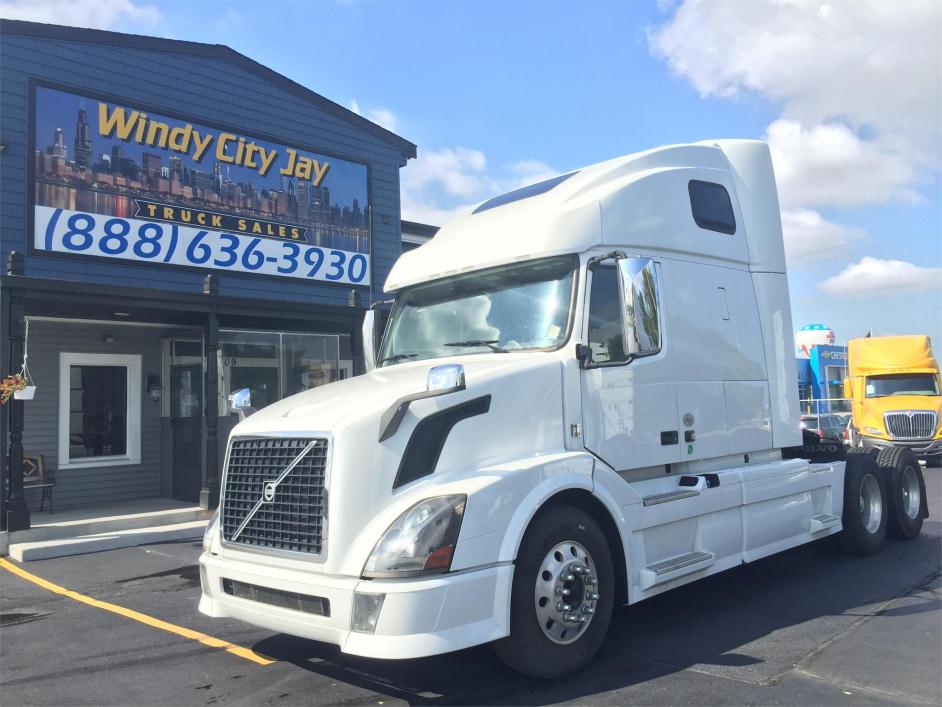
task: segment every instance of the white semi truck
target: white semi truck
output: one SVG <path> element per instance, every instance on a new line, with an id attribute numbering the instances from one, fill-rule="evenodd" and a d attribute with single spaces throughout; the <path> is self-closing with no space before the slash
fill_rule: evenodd
<path id="1" fill-rule="evenodd" d="M 600 648 L 616 605 L 631 604 L 735 566 L 832 535 L 855 552 L 876 552 L 887 532 L 915 538 L 927 513 L 921 469 L 908 452 L 835 454 L 802 445 L 792 330 L 779 207 L 769 150 L 760 142 L 731 140 L 665 147 L 614 159 L 491 199 L 449 223 L 427 244 L 399 259 L 385 285 L 396 297 L 381 344 L 375 349 L 367 321 L 365 346 L 376 361 L 367 374 L 292 396 L 249 416 L 230 433 L 220 508 L 207 530 L 201 559 L 202 612 L 338 645 L 348 654 L 389 659 L 429 656 L 492 641 L 507 664 L 532 676 L 558 677 L 584 666 Z"/>

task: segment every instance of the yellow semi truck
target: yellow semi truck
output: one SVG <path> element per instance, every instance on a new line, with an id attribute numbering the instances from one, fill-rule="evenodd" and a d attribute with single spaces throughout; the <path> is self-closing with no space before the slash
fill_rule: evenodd
<path id="1" fill-rule="evenodd" d="M 930 337 L 921 335 L 858 338 L 848 342 L 848 377 L 844 382 L 844 395 L 852 401 L 852 419 L 850 429 L 850 445 L 866 447 L 907 447 L 928 463 L 938 464 L 942 456 L 942 401 L 939 366 L 932 352 Z"/>

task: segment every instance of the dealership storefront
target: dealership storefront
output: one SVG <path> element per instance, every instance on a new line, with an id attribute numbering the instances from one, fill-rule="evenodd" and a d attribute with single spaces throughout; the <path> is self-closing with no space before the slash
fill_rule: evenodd
<path id="1" fill-rule="evenodd" d="M 22 524 L 22 501 L 17 491 L 24 461 L 55 473 L 57 507 L 154 497 L 215 504 L 225 437 L 235 420 L 226 401 L 232 390 L 250 388 L 253 408 L 360 372 L 359 326 L 365 309 L 381 295 L 383 280 L 400 251 L 399 170 L 415 153 L 415 145 L 225 47 L 3 20 L 0 65 L 3 85 L 2 142 L 3 211 L 0 222 L 3 375 L 24 370 L 36 395 L 3 406 L 2 456 L 9 488 L 4 518 Z"/>

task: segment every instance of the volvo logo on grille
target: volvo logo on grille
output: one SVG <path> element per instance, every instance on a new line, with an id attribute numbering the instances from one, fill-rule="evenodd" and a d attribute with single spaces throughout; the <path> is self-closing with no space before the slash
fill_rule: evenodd
<path id="1" fill-rule="evenodd" d="M 230 542 L 235 542 L 259 510 L 265 504 L 274 502 L 277 487 L 318 443 L 320 440 L 314 439 L 307 444 L 281 472 L 275 480 L 264 482 L 262 495 L 251 510 L 247 513 L 238 527 L 229 539 Z"/>

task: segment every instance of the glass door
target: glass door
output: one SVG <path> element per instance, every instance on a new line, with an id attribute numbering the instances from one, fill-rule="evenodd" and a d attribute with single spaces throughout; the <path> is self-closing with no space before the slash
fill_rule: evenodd
<path id="1" fill-rule="evenodd" d="M 224 402 L 232 392 L 247 387 L 251 393 L 251 407 L 259 409 L 288 396 L 341 379 L 340 342 L 339 335 L 223 330 L 220 334 L 220 399 Z"/>

